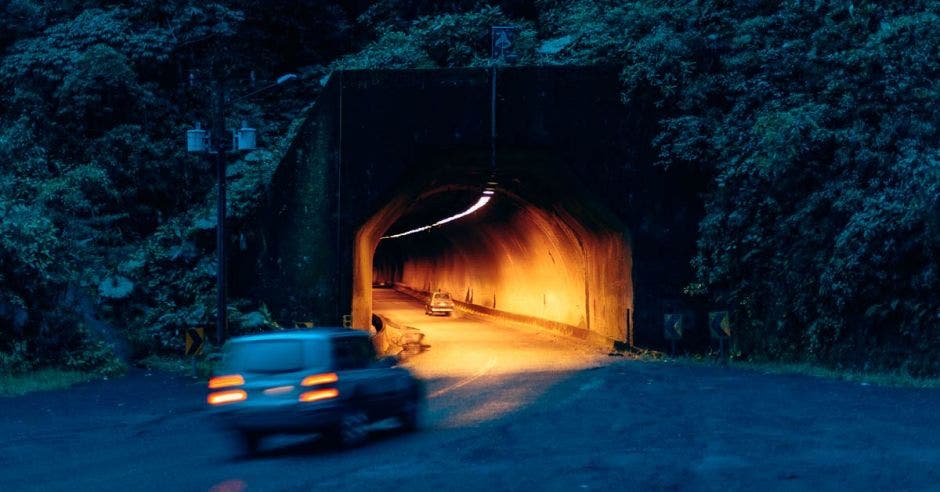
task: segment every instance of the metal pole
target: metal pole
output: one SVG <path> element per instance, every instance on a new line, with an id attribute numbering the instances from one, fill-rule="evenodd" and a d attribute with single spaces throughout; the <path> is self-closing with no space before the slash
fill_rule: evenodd
<path id="1" fill-rule="evenodd" d="M 490 171 L 491 179 L 495 179 L 496 165 L 496 93 L 497 75 L 496 60 L 492 60 L 491 73 L 491 154 Z"/>
<path id="2" fill-rule="evenodd" d="M 225 160 L 226 146 L 226 135 L 224 118 L 225 102 L 223 74 L 220 67 L 216 67 L 216 102 L 213 131 L 216 162 L 216 170 L 218 187 L 217 208 L 217 307 L 216 343 L 219 347 L 223 343 L 227 324 L 226 278 L 225 226 L 226 210 L 226 164 Z"/>
<path id="3" fill-rule="evenodd" d="M 335 258 L 338 265 L 340 265 L 337 280 L 337 286 L 336 295 L 339 296 L 344 292 L 344 275 L 342 269 L 345 264 L 342 249 L 342 186 L 343 132 L 343 102 L 344 88 L 343 71 L 339 71 L 338 131 L 338 142 L 336 174 L 337 184 L 337 205 Z M 334 302 L 334 320 L 341 322 L 345 307 L 338 302 Z"/>

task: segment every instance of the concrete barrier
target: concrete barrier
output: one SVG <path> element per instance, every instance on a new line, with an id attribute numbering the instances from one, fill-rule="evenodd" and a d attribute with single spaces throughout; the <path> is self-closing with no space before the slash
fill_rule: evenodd
<path id="1" fill-rule="evenodd" d="M 617 349 L 618 341 L 586 329 L 550 320 L 543 319 L 531 316 L 506 312 L 460 301 L 454 300 L 455 310 L 463 313 L 472 315 L 493 322 L 509 322 L 546 329 L 556 332 L 569 337 L 584 341 L 592 345 L 608 350 Z M 415 298 L 423 303 L 427 301 L 431 293 L 414 289 L 404 284 L 395 283 L 393 288 L 397 291 Z"/>

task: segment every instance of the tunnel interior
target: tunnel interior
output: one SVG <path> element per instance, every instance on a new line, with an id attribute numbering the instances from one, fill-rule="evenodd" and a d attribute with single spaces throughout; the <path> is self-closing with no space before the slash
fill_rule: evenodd
<path id="1" fill-rule="evenodd" d="M 502 151 L 494 174 L 487 153 L 478 149 L 438 149 L 427 153 L 404 174 L 392 197 L 358 229 L 353 276 L 353 319 L 365 321 L 371 317 L 373 283 L 387 282 L 414 294 L 440 290 L 449 292 L 464 308 L 553 328 L 559 328 L 573 336 L 601 343 L 631 342 L 631 315 L 633 308 L 632 262 L 630 239 L 624 226 L 579 183 L 570 170 L 547 150 L 521 149 Z M 457 220 L 410 235 L 381 239 L 461 213 L 479 201 L 488 185 L 493 188 L 492 199 L 476 211 Z"/>

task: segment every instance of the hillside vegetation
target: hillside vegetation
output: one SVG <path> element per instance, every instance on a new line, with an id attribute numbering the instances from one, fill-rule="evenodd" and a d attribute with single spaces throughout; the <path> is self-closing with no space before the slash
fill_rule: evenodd
<path id="1" fill-rule="evenodd" d="M 345 1 L 81 1 L 0 0 L 0 372 L 20 372 L 42 366 L 115 371 L 115 353 L 125 358 L 180 351 L 182 328 L 214 319 L 214 174 L 208 159 L 185 154 L 184 134 L 197 120 L 209 124 L 212 66 L 224 66 L 231 95 L 265 83 L 290 70 L 301 73 L 301 82 L 237 105 L 229 115 L 231 128 L 245 118 L 261 131 L 264 148 L 231 165 L 230 217 L 234 245 L 304 109 L 316 98 L 324 76 L 334 69 L 480 66 L 487 62 L 490 25 L 518 24 L 520 64 L 603 64 L 621 67 L 623 100 L 638 102 L 657 116 L 656 147 L 661 167 L 695 166 L 710 176 L 694 265 L 699 279 L 686 292 L 734 307 L 738 328 L 736 346 L 739 357 L 807 362 L 860 369 L 901 369 L 912 375 L 940 374 L 940 2 L 843 0 L 727 1 Z M 232 302 L 233 329 L 239 332 L 263 329 L 273 323 L 265 307 L 248 298 Z"/>

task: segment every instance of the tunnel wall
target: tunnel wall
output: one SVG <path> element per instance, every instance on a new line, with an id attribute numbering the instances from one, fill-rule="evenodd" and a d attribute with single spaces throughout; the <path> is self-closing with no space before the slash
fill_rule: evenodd
<path id="1" fill-rule="evenodd" d="M 231 294 L 263 302 L 278 322 L 286 326 L 312 322 L 318 325 L 337 325 L 344 311 L 336 301 L 344 275 L 336 267 L 342 260 L 341 234 L 336 219 L 339 213 L 339 165 L 341 153 L 341 85 L 334 83 L 327 85 L 314 106 L 307 111 L 304 123 L 272 177 L 262 203 L 248 224 L 239 231 L 246 239 L 247 252 L 234 248 L 230 262 L 232 270 L 230 284 Z"/>
<path id="2" fill-rule="evenodd" d="M 503 223 L 480 223 L 471 228 L 455 228 L 445 238 L 449 244 L 443 255 L 409 257 L 402 263 L 397 281 L 412 289 L 427 292 L 439 289 L 450 292 L 456 300 L 494 310 L 560 323 L 575 328 L 574 333 L 591 333 L 610 341 L 625 341 L 629 339 L 627 322 L 624 313 L 632 309 L 631 260 L 629 245 L 624 236 L 614 231 L 592 232 L 583 227 L 577 219 L 563 212 L 553 213 L 528 206 Z"/>

